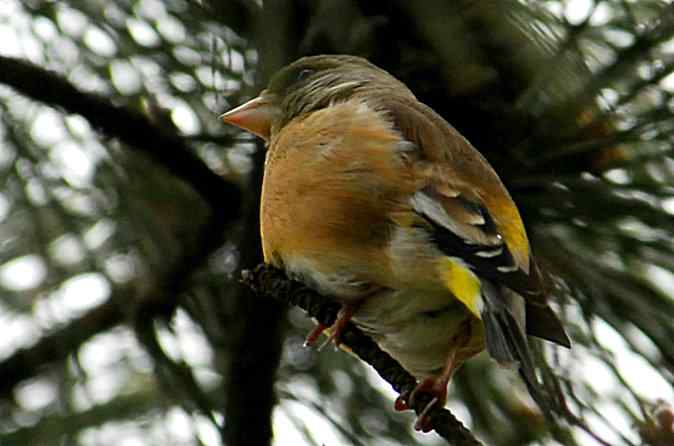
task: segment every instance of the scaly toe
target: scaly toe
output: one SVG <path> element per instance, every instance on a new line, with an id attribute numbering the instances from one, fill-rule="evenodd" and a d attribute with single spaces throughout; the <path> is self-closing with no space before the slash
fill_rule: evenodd
<path id="1" fill-rule="evenodd" d="M 320 323 L 306 336 L 303 346 L 306 347 L 312 346 L 317 340 L 324 331 L 328 328 L 326 325 Z"/>
<path id="2" fill-rule="evenodd" d="M 405 411 L 410 409 L 410 407 L 408 403 L 408 399 L 411 392 L 407 391 L 402 393 L 396 398 L 394 405 L 394 409 L 397 411 Z"/>
<path id="3" fill-rule="evenodd" d="M 421 431 L 425 433 L 430 432 L 432 429 L 431 420 L 429 414 L 430 410 L 439 402 L 439 397 L 433 397 L 429 403 L 425 406 L 422 412 L 418 416 L 414 427 L 416 431 Z"/>

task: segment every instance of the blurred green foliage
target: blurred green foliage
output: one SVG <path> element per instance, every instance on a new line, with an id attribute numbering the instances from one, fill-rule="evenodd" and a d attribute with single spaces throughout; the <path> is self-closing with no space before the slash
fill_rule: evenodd
<path id="1" fill-rule="evenodd" d="M 368 366 L 341 352 L 304 350 L 300 344 L 312 323 L 296 308 L 282 311 L 238 286 L 239 270 L 259 262 L 256 211 L 262 151 L 254 141 L 217 121 L 216 115 L 256 93 L 271 71 L 304 54 L 351 53 L 366 56 L 408 84 L 418 97 L 442 114 L 485 154 L 505 181 L 523 213 L 537 258 L 549 276 L 554 299 L 576 345 L 569 352 L 536 345 L 549 366 L 541 373 L 566 396 L 569 414 L 558 426 L 547 428 L 516 377 L 480 356 L 462 368 L 450 388 L 450 407 L 487 444 L 674 445 L 671 422 L 674 375 L 674 174 L 673 150 L 674 10 L 669 2 L 656 0 L 428 1 L 291 0 L 279 1 L 143 0 L 3 1 L 0 7 L 0 318 L 4 326 L 0 352 L 0 444 L 162 445 L 239 444 L 241 432 L 250 436 L 248 444 L 265 444 L 272 424 L 277 444 L 440 444 L 439 438 L 412 432 L 412 416 L 392 411 L 393 395 Z M 74 111 L 43 76 L 62 78 L 86 95 L 98 95 L 109 117 Z M 232 188 L 226 193 L 204 187 L 204 176 L 187 164 L 170 162 L 176 152 L 155 145 L 163 138 L 176 143 L 187 161 L 206 166 Z M 145 132 L 134 135 L 110 124 L 132 118 Z M 270 371 L 244 383 L 240 377 L 258 369 Z M 34 64 L 20 72 L 17 59 Z M 40 88 L 52 99 L 41 101 Z"/>

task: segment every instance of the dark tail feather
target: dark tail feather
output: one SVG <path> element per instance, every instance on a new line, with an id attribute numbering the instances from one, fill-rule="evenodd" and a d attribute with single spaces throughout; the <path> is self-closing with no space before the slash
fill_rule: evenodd
<path id="1" fill-rule="evenodd" d="M 555 313 L 547 306 L 531 304 L 526 304 L 526 326 L 528 334 L 550 341 L 567 348 L 571 348 L 571 342 L 564 329 L 561 322 Z"/>
<path id="2" fill-rule="evenodd" d="M 484 308 L 482 312 L 482 317 L 485 328 L 487 349 L 490 355 L 500 364 L 508 366 L 514 365 L 518 367 L 520 375 L 525 383 L 530 394 L 545 416 L 550 419 L 552 418 L 550 399 L 536 376 L 534 361 L 529 348 L 525 331 L 524 314 L 524 301 L 522 297 L 507 290 L 504 292 L 488 281 L 483 281 L 483 292 Z"/>

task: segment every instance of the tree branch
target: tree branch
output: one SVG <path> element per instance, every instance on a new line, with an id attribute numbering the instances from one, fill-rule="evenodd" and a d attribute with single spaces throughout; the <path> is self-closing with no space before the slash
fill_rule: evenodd
<path id="1" fill-rule="evenodd" d="M 11 397 L 11 393 L 17 384 L 38 374 L 48 365 L 66 358 L 92 337 L 113 327 L 126 322 L 132 322 L 136 327 L 145 325 L 154 317 L 169 317 L 180 303 L 179 295 L 184 292 L 189 283 L 188 279 L 224 242 L 226 235 L 223 228 L 227 220 L 224 213 L 215 212 L 209 221 L 198 229 L 198 240 L 194 246 L 185 247 L 184 252 L 166 272 L 154 280 L 155 286 L 147 287 L 142 294 L 127 287 L 115 290 L 105 303 L 91 310 L 61 329 L 49 334 L 32 346 L 18 351 L 0 362 L 0 399 Z"/>
<path id="2" fill-rule="evenodd" d="M 75 436 L 84 430 L 89 429 L 109 423 L 131 421 L 141 418 L 153 416 L 157 410 L 157 401 L 162 399 L 163 395 L 154 385 L 150 384 L 131 393 L 124 393 L 109 401 L 84 410 L 73 412 L 66 412 L 55 410 L 49 412 L 37 423 L 23 426 L 13 431 L 3 431 L 0 435 L 0 440 L 4 446 L 19 446 L 29 444 L 53 444 L 67 436 Z"/>
<path id="3" fill-rule="evenodd" d="M 129 299 L 129 289 L 120 289 L 105 303 L 87 313 L 67 326 L 47 336 L 31 347 L 18 351 L 0 363 L 0 398 L 7 398 L 16 384 L 37 374 L 46 365 L 63 359 L 94 335 L 126 321 L 130 318 L 141 324 L 156 316 L 169 316 L 180 302 L 176 298 L 187 286 L 187 279 L 225 241 L 225 226 L 241 216 L 242 198 L 239 189 L 213 172 L 195 155 L 180 136 L 168 133 L 152 124 L 144 115 L 128 107 L 114 105 L 105 97 L 80 91 L 59 75 L 22 60 L 0 56 L 0 82 L 7 84 L 26 96 L 83 116 L 96 128 L 147 154 L 173 174 L 193 187 L 210 206 L 212 211 L 209 220 L 198 228 L 198 238 L 194 245 L 184 247 L 183 253 L 166 273 L 156 280 L 157 285 L 135 299 Z M 135 302 L 127 310 L 119 302 Z"/>
<path id="4" fill-rule="evenodd" d="M 191 11 L 203 11 L 203 20 L 215 20 L 228 27 L 241 36 L 247 36 L 254 35 L 259 16 L 262 11 L 262 7 L 252 0 L 232 0 L 225 2 L 218 0 L 206 0 L 204 1 L 194 2 L 196 7 Z"/>
<path id="5" fill-rule="evenodd" d="M 35 375 L 48 364 L 65 359 L 68 355 L 73 353 L 81 345 L 93 336 L 119 324 L 125 317 L 116 297 L 112 295 L 109 300 L 75 320 L 66 326 L 42 338 L 34 345 L 17 351 L 7 358 L 0 362 L 0 399 L 9 399 L 13 390 L 18 383 Z M 115 294 L 120 294 L 128 300 L 128 290 L 123 290 Z"/>
<path id="6" fill-rule="evenodd" d="M 340 307 L 338 303 L 318 294 L 300 282 L 289 280 L 281 270 L 267 265 L 260 265 L 253 270 L 244 271 L 242 281 L 258 294 L 276 299 L 301 308 L 320 323 L 329 326 L 335 322 Z M 342 343 L 361 359 L 369 364 L 399 393 L 410 393 L 416 385 L 416 379 L 401 367 L 398 362 L 381 350 L 373 340 L 350 322 L 341 337 Z M 431 425 L 439 435 L 455 446 L 477 446 L 482 445 L 464 425 L 447 409 L 435 408 L 430 411 Z M 431 397 L 422 394 L 415 398 L 413 408 L 418 415 L 428 403 Z"/>
<path id="7" fill-rule="evenodd" d="M 20 93 L 35 100 L 84 116 L 94 127 L 136 149 L 144 152 L 159 164 L 164 166 L 172 173 L 192 186 L 214 209 L 223 208 L 223 203 L 227 203 L 228 220 L 232 221 L 239 216 L 241 205 L 241 195 L 238 188 L 213 172 L 209 167 L 194 154 L 183 138 L 176 134 L 167 132 L 151 123 L 145 116 L 138 111 L 129 107 L 112 104 L 108 98 L 96 94 L 82 92 L 58 74 L 17 58 L 0 56 L 0 82 L 12 87 Z"/>
<path id="8" fill-rule="evenodd" d="M 242 285 L 236 292 L 237 298 L 232 304 L 238 321 L 229 328 L 232 345 L 229 355 L 236 360 L 230 361 L 224 374 L 227 378 L 224 412 L 226 414 L 223 439 L 225 444 L 232 446 L 255 445 L 271 445 L 273 437 L 272 414 L 277 401 L 275 388 L 276 374 L 283 348 L 286 328 L 285 319 L 286 307 L 279 302 L 273 301 L 261 312 L 251 289 Z M 259 57 L 256 67 L 256 87 L 261 90 L 274 72 L 295 58 L 302 27 L 297 25 L 298 5 L 297 0 L 266 0 L 263 7 L 255 15 L 254 32 L 250 34 L 255 42 Z M 243 214 L 243 227 L 248 228 L 237 243 L 240 254 L 239 269 L 252 268 L 262 261 L 259 215 L 259 207 L 265 155 L 263 144 L 258 139 L 256 152 L 252 155 L 253 168 L 248 177 Z"/>

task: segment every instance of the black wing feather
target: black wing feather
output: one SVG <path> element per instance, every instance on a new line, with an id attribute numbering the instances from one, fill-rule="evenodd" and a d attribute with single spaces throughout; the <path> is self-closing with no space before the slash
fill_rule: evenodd
<path id="1" fill-rule="evenodd" d="M 516 292 L 528 295 L 541 292 L 525 272 L 518 268 L 511 253 L 499 234 L 495 223 L 486 208 L 479 204 L 460 197 L 456 197 L 466 208 L 481 215 L 484 222 L 479 225 L 481 230 L 492 238 L 500 241 L 496 244 L 487 246 L 468 241 L 439 223 L 419 209 L 417 211 L 431 227 L 431 236 L 437 247 L 448 256 L 461 258 L 478 276 L 483 277 L 506 286 Z M 498 252 L 497 254 L 484 257 L 485 253 Z M 431 192 L 425 190 L 421 192 L 431 196 Z"/>
<path id="2" fill-rule="evenodd" d="M 510 293 L 510 299 L 503 295 L 503 291 L 489 281 L 483 281 L 483 294 L 485 305 L 481 315 L 485 326 L 486 343 L 489 354 L 500 363 L 506 365 L 517 364 L 519 373 L 525 383 L 530 394 L 547 418 L 552 418 L 553 401 L 543 387 L 537 378 L 534 363 L 524 330 L 524 321 L 518 321 L 519 317 L 515 309 L 518 303 L 512 301 L 518 299 L 523 300 L 520 296 Z M 519 304 L 523 306 L 524 302 L 520 300 Z"/>
<path id="3" fill-rule="evenodd" d="M 560 321 L 551 309 L 546 305 L 541 287 L 538 281 L 518 267 L 511 253 L 499 233 L 495 223 L 485 206 L 458 196 L 453 199 L 458 200 L 465 209 L 481 217 L 480 230 L 485 234 L 487 239 L 495 242 L 489 245 L 476 243 L 457 234 L 430 211 L 422 208 L 414 208 L 428 227 L 432 240 L 439 249 L 449 256 L 459 258 L 483 280 L 488 280 L 503 286 L 525 297 L 526 304 L 526 329 L 527 333 L 570 348 L 571 344 Z M 417 192 L 433 199 L 436 194 L 429 188 Z M 532 274 L 536 274 L 536 264 L 531 265 Z"/>

